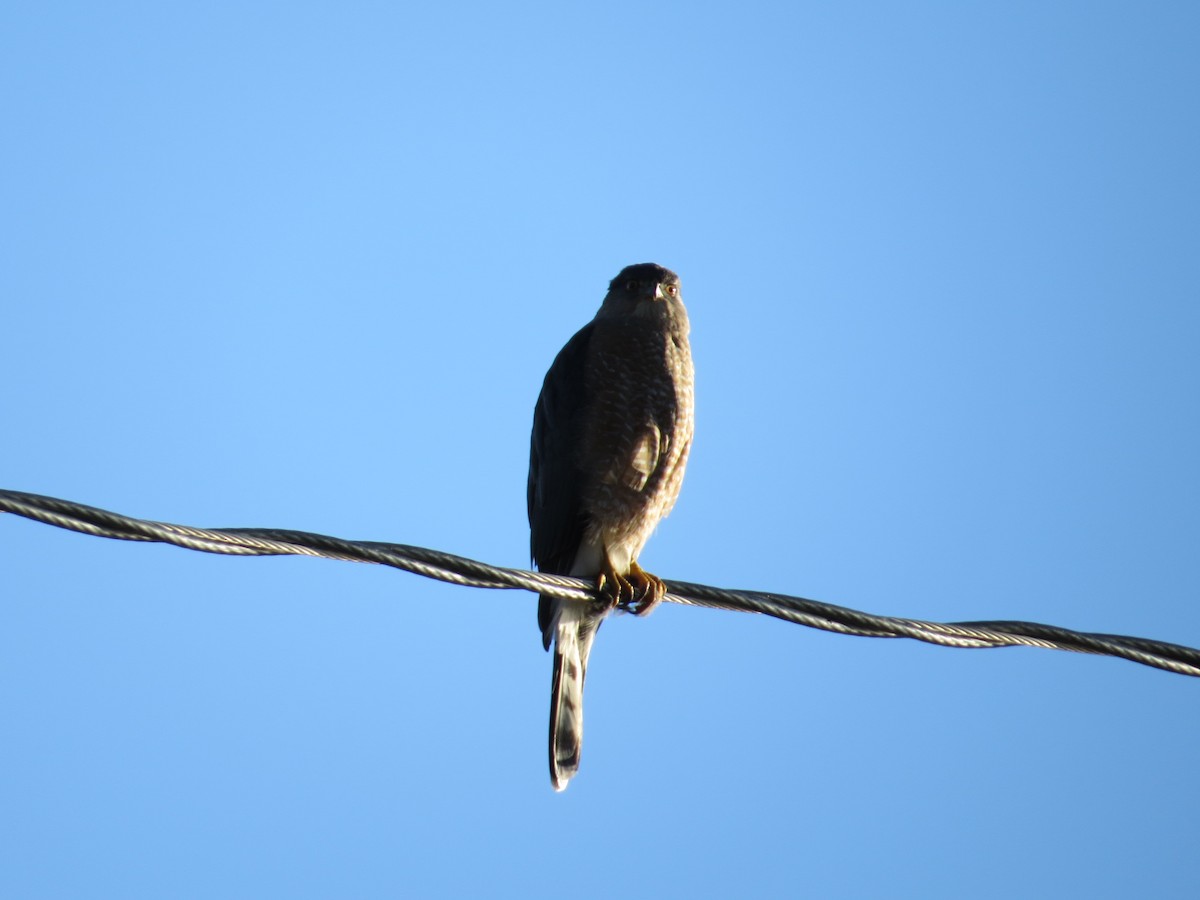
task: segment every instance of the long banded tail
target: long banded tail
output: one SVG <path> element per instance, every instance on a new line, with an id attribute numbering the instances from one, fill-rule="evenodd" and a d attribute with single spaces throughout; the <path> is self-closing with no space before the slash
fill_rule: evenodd
<path id="1" fill-rule="evenodd" d="M 586 615 L 582 604 L 563 603 L 559 615 L 559 620 L 556 624 L 549 738 L 549 759 L 552 784 L 556 791 L 563 791 L 579 767 L 583 734 L 583 689 L 586 676 L 587 662 L 598 621 L 595 617 Z"/>

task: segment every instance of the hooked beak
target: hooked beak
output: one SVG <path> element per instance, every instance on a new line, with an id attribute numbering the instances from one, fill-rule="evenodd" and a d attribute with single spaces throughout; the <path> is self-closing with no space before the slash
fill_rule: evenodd
<path id="1" fill-rule="evenodd" d="M 661 284 L 656 284 L 654 290 L 654 295 L 653 299 L 657 301 L 666 299 L 666 295 Z"/>

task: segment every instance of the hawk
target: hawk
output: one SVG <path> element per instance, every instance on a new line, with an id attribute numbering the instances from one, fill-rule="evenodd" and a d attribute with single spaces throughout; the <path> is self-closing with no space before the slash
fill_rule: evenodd
<path id="1" fill-rule="evenodd" d="M 688 339 L 689 326 L 677 275 L 657 264 L 645 263 L 626 267 L 612 281 L 598 313 L 560 351 L 545 378 L 534 412 L 527 492 L 532 557 L 540 571 L 594 580 L 602 599 L 592 603 L 539 597 L 538 620 L 546 650 L 554 645 L 549 752 L 551 779 L 555 790 L 562 791 L 578 770 L 582 738 L 582 694 L 590 648 L 603 618 L 618 606 L 643 616 L 666 594 L 662 580 L 644 571 L 635 561 L 652 531 L 673 506 L 679 493 L 693 435 L 693 368 Z"/>

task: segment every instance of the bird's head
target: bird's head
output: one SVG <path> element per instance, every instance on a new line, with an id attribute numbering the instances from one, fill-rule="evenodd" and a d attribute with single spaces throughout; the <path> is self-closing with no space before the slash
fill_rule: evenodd
<path id="1" fill-rule="evenodd" d="M 682 298 L 679 277 L 673 272 L 652 262 L 627 266 L 611 282 L 599 315 L 606 317 L 642 316 L 668 320 L 686 315 L 683 310 Z"/>

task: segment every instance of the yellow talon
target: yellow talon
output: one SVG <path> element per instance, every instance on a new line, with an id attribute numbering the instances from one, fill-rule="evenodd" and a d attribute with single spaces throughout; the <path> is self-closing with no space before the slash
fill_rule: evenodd
<path id="1" fill-rule="evenodd" d="M 665 595 L 666 589 L 664 582 L 659 578 L 645 571 L 635 561 L 630 564 L 628 580 L 631 586 L 633 597 L 626 605 L 629 611 L 639 616 L 646 615 L 660 603 Z"/>

